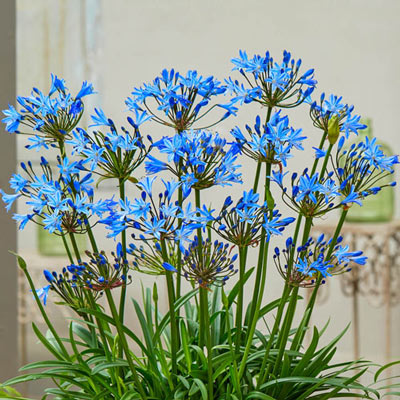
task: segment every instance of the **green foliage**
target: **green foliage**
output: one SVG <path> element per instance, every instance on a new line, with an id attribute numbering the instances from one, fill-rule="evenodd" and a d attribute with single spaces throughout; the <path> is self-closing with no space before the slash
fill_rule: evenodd
<path id="1" fill-rule="evenodd" d="M 338 364 L 332 363 L 337 344 L 346 332 L 347 328 L 325 346 L 320 346 L 321 331 L 314 327 L 310 345 L 295 350 L 285 349 L 283 360 L 279 365 L 274 376 L 270 375 L 266 381 L 258 380 L 263 372 L 261 367 L 270 336 L 257 330 L 253 338 L 249 355 L 246 360 L 245 372 L 241 378 L 237 374 L 243 360 L 244 346 L 237 352 L 233 344 L 235 340 L 235 331 L 232 327 L 233 315 L 228 303 L 237 299 L 237 292 L 234 288 L 228 295 L 222 288 L 215 288 L 209 303 L 210 317 L 210 329 L 212 333 L 213 399 L 236 399 L 295 400 L 355 397 L 378 400 L 383 389 L 392 389 L 392 395 L 397 395 L 395 390 L 399 385 L 385 386 L 377 380 L 385 370 L 396 363 L 379 368 L 375 375 L 375 385 L 366 386 L 359 383 L 359 378 L 374 364 L 361 360 Z M 49 330 L 46 336 L 33 324 L 34 331 L 41 342 L 55 359 L 31 363 L 21 368 L 22 375 L 5 382 L 2 388 L 2 398 L 24 399 L 9 386 L 40 379 L 51 379 L 56 387 L 46 389 L 46 393 L 57 399 L 140 399 L 142 395 L 137 391 L 127 360 L 118 356 L 118 337 L 114 334 L 117 323 L 102 310 L 80 310 L 111 326 L 106 335 L 108 344 L 114 344 L 114 349 L 109 357 L 106 352 L 96 325 L 88 325 L 96 330 L 94 335 L 84 320 L 69 322 L 69 337 L 61 339 L 70 351 L 67 359 Z M 139 322 L 142 339 L 125 326 L 124 332 L 130 340 L 130 348 L 135 344 L 139 350 L 131 353 L 146 392 L 146 399 L 180 399 L 205 400 L 210 399 L 207 386 L 208 356 L 205 349 L 198 346 L 199 326 L 196 316 L 196 305 L 191 302 L 197 292 L 197 288 L 175 302 L 176 312 L 181 312 L 180 323 L 179 349 L 177 355 L 177 375 L 171 373 L 170 333 L 168 322 L 169 315 L 155 314 L 154 299 L 150 289 L 145 289 L 143 297 L 143 306 L 133 299 L 132 305 Z M 280 298 L 261 308 L 259 315 L 260 320 L 274 312 L 280 304 Z M 272 368 L 279 353 L 278 342 L 274 340 L 268 356 L 267 368 Z M 298 329 L 292 329 L 289 336 L 289 342 L 296 334 Z M 248 322 L 245 318 L 244 331 L 248 328 Z"/>

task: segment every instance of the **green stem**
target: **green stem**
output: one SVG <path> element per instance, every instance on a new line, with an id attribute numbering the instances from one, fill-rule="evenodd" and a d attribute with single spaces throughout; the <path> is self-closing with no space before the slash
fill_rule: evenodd
<path id="1" fill-rule="evenodd" d="M 308 326 L 311 316 L 313 309 L 315 305 L 317 294 L 323 278 L 321 274 L 320 274 L 316 281 L 316 284 L 311 295 L 304 314 L 305 318 L 305 322 L 304 327 Z M 329 248 L 326 257 L 327 261 L 331 257 L 338 238 L 346 217 L 348 210 L 343 210 L 339 221 L 337 226 Z M 297 348 L 302 344 L 305 334 L 304 330 L 298 334 L 296 333 L 295 337 L 293 342 L 297 344 Z M 296 336 L 299 336 L 298 339 Z"/>
<path id="2" fill-rule="evenodd" d="M 212 375 L 213 371 L 212 362 L 212 348 L 210 328 L 210 322 L 208 302 L 208 289 L 206 288 L 200 287 L 200 321 L 204 324 L 200 328 L 205 334 L 206 338 L 207 356 L 208 366 L 207 370 L 208 376 L 208 398 L 213 400 L 213 382 Z M 202 347 L 202 345 L 199 346 Z"/>
<path id="3" fill-rule="evenodd" d="M 226 329 L 231 357 L 231 359 L 233 363 L 233 368 L 234 366 L 233 372 L 235 375 L 236 382 L 240 381 L 238 373 L 238 368 L 237 364 L 236 355 L 233 346 L 233 342 L 231 333 L 230 318 L 230 313 L 229 311 L 227 299 L 223 290 L 222 288 L 223 293 L 222 295 L 224 300 L 223 301 L 225 313 L 225 319 Z M 242 394 L 240 391 L 238 394 L 240 399 L 242 399 Z"/>
<path id="4" fill-rule="evenodd" d="M 74 234 L 70 232 L 69 234 L 73 248 L 75 255 L 76 258 L 78 263 L 81 261 L 80 253 L 75 239 Z"/>
<path id="5" fill-rule="evenodd" d="M 53 335 L 64 356 L 65 360 L 70 360 L 70 357 L 68 353 L 57 332 L 52 324 L 49 319 L 37 294 L 34 284 L 28 271 L 25 265 L 25 268 L 22 268 L 25 275 L 27 279 L 33 295 L 38 306 L 42 316 L 46 324 Z"/>
<path id="6" fill-rule="evenodd" d="M 199 294 L 200 296 L 199 329 L 199 345 L 202 349 L 205 344 L 205 339 L 207 327 L 206 326 L 204 307 L 204 304 L 202 304 L 202 299 L 201 295 L 202 291 L 201 290 Z M 198 250 L 198 258 L 200 261 L 200 263 L 203 263 L 202 244 L 203 246 L 201 227 L 197 228 Z M 195 204 L 198 209 L 201 209 L 200 190 L 196 188 L 195 193 Z"/>
<path id="7" fill-rule="evenodd" d="M 239 372 L 239 378 L 241 378 L 243 374 L 249 354 L 253 340 L 253 336 L 255 331 L 265 289 L 267 268 L 267 264 L 269 248 L 269 240 L 266 242 L 266 233 L 263 227 L 261 238 L 261 243 L 259 253 L 257 268 L 257 272 L 254 290 L 251 307 L 251 311 L 249 320 L 251 324 L 246 336 L 246 345 Z M 267 164 L 266 167 L 265 193 L 264 197 L 266 202 L 271 180 L 267 178 L 271 172 L 271 164 Z M 270 219 L 272 216 L 272 210 L 270 210 Z"/>
<path id="8" fill-rule="evenodd" d="M 86 227 L 89 239 L 90 242 L 93 250 L 96 254 L 99 254 L 98 248 L 91 228 L 88 222 L 86 225 Z"/>
<path id="9" fill-rule="evenodd" d="M 178 341 L 178 335 L 177 322 L 175 310 L 175 303 L 174 284 L 171 271 L 166 271 L 166 276 L 168 295 L 169 307 L 171 330 L 171 353 L 172 371 L 175 375 L 177 371 L 177 363 Z M 166 263 L 168 260 L 168 255 L 165 240 L 161 240 L 161 245 L 163 258 Z"/>
<path id="10" fill-rule="evenodd" d="M 123 324 L 124 318 L 124 311 L 126 298 L 126 294 L 127 286 L 123 285 L 121 289 L 120 301 L 119 308 L 119 314 L 121 323 Z M 125 182 L 121 177 L 119 180 L 119 187 L 120 199 L 125 202 Z M 121 242 L 122 248 L 123 258 L 126 259 L 126 232 L 124 229 L 121 233 Z M 126 278 L 128 270 L 128 265 L 124 263 L 123 270 L 123 274 Z"/>
<path id="11" fill-rule="evenodd" d="M 181 250 L 179 246 L 178 245 L 177 254 L 178 261 L 177 263 L 177 267 L 178 273 L 176 281 L 176 297 L 178 300 L 181 296 L 181 281 L 182 267 Z M 183 201 L 183 196 L 182 189 L 183 188 L 179 187 L 178 192 L 178 203 L 179 207 L 182 207 Z M 180 227 L 181 223 L 180 221 L 178 227 Z M 178 316 L 179 314 L 179 309 L 178 311 Z"/>
<path id="12" fill-rule="evenodd" d="M 329 132 L 325 131 L 324 132 L 319 145 L 319 149 L 322 149 L 324 145 L 326 138 Z M 319 163 L 319 159 L 317 157 L 314 161 L 312 169 L 311 174 L 310 176 L 314 175 L 315 172 L 318 164 Z"/>
<path id="13" fill-rule="evenodd" d="M 258 256 L 257 268 L 256 272 L 255 285 L 251 302 L 250 319 L 248 320 L 252 321 L 256 312 L 256 304 L 258 304 L 257 300 L 260 294 L 263 293 L 264 289 L 260 290 L 261 278 L 262 277 L 264 268 L 266 268 L 266 262 L 264 262 L 265 258 L 265 254 L 268 250 L 269 242 L 266 244 L 266 235 L 264 227 L 261 234 L 260 243 L 261 243 Z M 267 199 L 267 192 L 269 191 L 270 183 L 270 179 L 266 178 L 271 175 L 271 164 L 266 164 L 265 185 L 265 190 L 264 201 L 268 200 Z M 248 330 L 247 339 L 249 338 L 249 332 Z M 247 248 L 246 250 L 246 256 L 247 254 Z"/>
<path id="14" fill-rule="evenodd" d="M 244 285 L 245 266 L 246 260 L 245 256 L 246 256 L 244 247 L 239 247 L 239 282 L 241 283 L 239 287 L 238 298 L 236 312 L 236 354 L 239 354 L 242 338 L 242 331 L 243 309 Z"/>
<path id="15" fill-rule="evenodd" d="M 268 341 L 266 350 L 263 358 L 262 365 L 260 369 L 260 373 L 257 384 L 257 387 L 259 387 L 269 374 L 270 364 L 266 370 L 269 355 L 276 335 L 278 331 L 287 299 L 290 293 L 289 286 L 285 283 L 284 289 L 278 309 L 274 324 Z M 297 242 L 301 224 L 302 217 L 300 214 L 297 221 L 293 238 L 293 244 L 295 249 Z M 294 253 L 292 253 L 288 264 L 293 263 L 293 259 Z M 261 372 L 264 371 L 264 373 Z"/>
<path id="16" fill-rule="evenodd" d="M 197 230 L 198 241 L 199 257 L 200 261 L 203 262 L 202 251 L 202 244 L 203 246 L 202 239 L 202 235 L 201 228 L 200 226 Z M 197 208 L 199 209 L 201 208 L 200 191 L 201 190 L 197 189 L 195 191 L 195 203 Z"/>
<path id="17" fill-rule="evenodd" d="M 323 165 L 321 169 L 320 175 L 320 179 L 323 178 L 324 174 L 325 174 L 326 170 L 330 155 L 331 152 L 333 147 L 333 144 L 330 144 L 327 150 Z"/>
<path id="18" fill-rule="evenodd" d="M 61 235 L 64 246 L 65 249 L 69 260 L 71 264 L 73 264 L 73 260 L 72 255 L 69 248 L 67 241 L 64 234 Z"/>
<path id="19" fill-rule="evenodd" d="M 253 187 L 253 192 L 256 193 L 257 191 L 260 175 L 262 163 L 261 161 L 258 161 L 256 171 Z"/>
<path id="20" fill-rule="evenodd" d="M 287 309 L 281 332 L 278 338 L 277 346 L 279 349 L 273 371 L 273 375 L 277 376 L 276 375 L 281 364 L 282 357 L 285 350 L 290 330 L 293 320 L 297 304 L 298 298 L 297 296 L 299 288 L 295 287 L 292 292 L 291 298 Z M 308 217 L 305 223 L 303 234 L 302 244 L 306 243 L 309 236 L 312 224 L 312 218 Z M 288 276 L 286 284 L 290 286 L 290 279 L 291 271 L 293 267 L 293 259 L 291 263 L 288 267 Z M 291 291 L 289 288 L 289 294 Z"/>
<path id="21" fill-rule="evenodd" d="M 262 295 L 257 297 L 257 302 L 254 317 L 250 319 L 251 323 L 250 329 L 247 336 L 247 340 L 245 350 L 241 362 L 239 373 L 239 379 L 241 378 L 245 370 L 246 362 L 250 352 L 253 340 L 253 336 L 255 331 L 261 306 L 262 300 Z M 266 264 L 268 257 L 268 245 L 267 245 L 264 253 L 262 273 L 261 279 L 261 283 L 259 288 L 261 293 L 263 293 L 265 289 L 266 279 L 266 273 L 267 271 Z"/>
<path id="22" fill-rule="evenodd" d="M 117 330 L 120 342 L 122 346 L 124 352 L 131 372 L 136 386 L 140 394 L 142 399 L 148 399 L 142 385 L 139 379 L 139 376 L 134 365 L 123 328 L 123 327 L 119 318 L 119 315 L 117 310 L 111 293 L 109 289 L 106 289 L 105 292 L 107 299 Z"/>

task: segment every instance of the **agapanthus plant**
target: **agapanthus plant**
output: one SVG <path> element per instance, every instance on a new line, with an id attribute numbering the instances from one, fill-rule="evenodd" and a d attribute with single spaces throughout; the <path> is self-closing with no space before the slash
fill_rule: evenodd
<path id="1" fill-rule="evenodd" d="M 295 61 L 286 50 L 280 63 L 269 55 L 248 57 L 243 50 L 232 61 L 246 83 L 225 79 L 225 85 L 213 77 L 204 78 L 193 70 L 184 75 L 166 69 L 151 83 L 135 89 L 127 100 L 129 128 L 118 128 L 102 109 L 95 108 L 90 127 L 77 126 L 84 111 L 81 98 L 94 91 L 86 81 L 75 98 L 68 93 L 63 80 L 53 75 L 48 96 L 34 88 L 31 97 L 18 98 L 19 110 L 10 105 L 3 120 L 9 133 L 30 134 L 28 149 L 58 148 L 54 164 L 42 156 L 38 169 L 27 161 L 10 180 L 11 194 L 0 191 L 8 212 L 16 201 L 25 201 L 29 213 L 12 215 L 23 230 L 27 223 L 36 223 L 63 239 L 69 261 L 43 270 L 47 284 L 37 290 L 24 260 L 17 256 L 49 331 L 45 337 L 34 324 L 35 333 L 55 359 L 25 366 L 24 370 L 40 367 L 43 371 L 10 379 L 5 386 L 42 378 L 51 378 L 55 385 L 45 391 L 58 399 L 104 399 L 301 400 L 345 397 L 382 398 L 384 389 L 398 387 L 397 383 L 388 386 L 378 378 L 388 366 L 378 368 L 372 385 L 361 384 L 359 378 L 374 364 L 362 360 L 334 363 L 337 339 L 324 346 L 318 342 L 324 330 L 314 327 L 311 342 L 305 341 L 317 295 L 327 280 L 368 263 L 361 250 L 351 249 L 339 235 L 349 208 L 362 205 L 364 198 L 384 188 L 398 161 L 397 156 L 386 156 L 373 138 L 346 148 L 348 137 L 365 128 L 353 107 L 343 103 L 340 96 L 321 97 L 318 103 L 310 98 L 316 86 L 313 68 L 301 72 L 301 60 Z M 302 151 L 307 138 L 301 129 L 291 127 L 289 119 L 279 108 L 309 107 L 309 114 L 317 131 L 313 164 L 301 172 L 289 170 L 289 159 Z M 209 128 L 238 111 L 239 106 L 254 101 L 262 105 L 264 114 L 256 117 L 254 127 L 246 126 L 246 134 L 238 127 L 232 127 L 230 138 Z M 139 291 L 139 273 L 160 277 L 153 287 L 143 289 L 143 307 L 133 300 L 133 308 L 140 325 L 130 327 L 125 321 L 127 284 Z M 76 313 L 67 337 L 61 337 L 48 317 L 44 305 L 53 300 Z M 313 220 L 333 212 L 340 212 L 337 227 L 330 238 L 314 237 Z M 264 303 L 270 289 L 266 271 L 273 273 L 270 263 L 282 277 L 282 295 L 275 301 Z M 244 186 L 237 200 L 230 193 L 220 207 L 212 204 L 213 188 L 222 186 L 226 192 L 236 183 Z M 107 199 L 98 198 L 95 179 L 115 179 L 119 193 Z M 107 252 L 98 247 L 96 226 L 104 226 L 115 250 Z M 294 325 L 303 288 L 312 288 L 298 326 Z M 253 177 L 242 175 L 240 163 L 247 157 L 254 165 Z M 75 235 L 88 235 L 90 248 L 79 248 Z M 171 128 L 170 134 L 158 137 L 154 122 Z M 161 304 L 159 290 L 164 279 L 169 302 Z M 285 203 L 279 212 L 276 200 L 280 195 Z M 249 292 L 247 283 L 254 273 L 254 285 Z M 203 117 L 215 115 L 214 120 L 203 124 Z M 126 195 L 126 185 L 130 185 L 134 195 Z M 136 171 L 144 164 L 146 177 Z M 229 91 L 234 97 L 220 101 Z M 31 131 L 19 131 L 20 124 Z M 245 304 L 247 294 L 252 300 Z"/>

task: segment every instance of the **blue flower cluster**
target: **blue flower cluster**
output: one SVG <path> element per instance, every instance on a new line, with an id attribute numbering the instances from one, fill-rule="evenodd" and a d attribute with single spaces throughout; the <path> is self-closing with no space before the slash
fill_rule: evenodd
<path id="1" fill-rule="evenodd" d="M 219 103 L 209 106 L 210 101 L 215 97 L 226 92 L 226 86 L 222 84 L 212 76 L 205 78 L 198 74 L 197 71 L 188 71 L 186 75 L 182 75 L 173 69 L 169 71 L 164 69 L 159 76 L 154 79 L 153 83 L 145 84 L 139 88 L 135 88 L 132 93 L 132 97 L 128 97 L 126 104 L 130 110 L 143 112 L 148 111 L 154 121 L 164 125 L 172 127 L 178 131 L 187 130 L 204 117 L 213 109 L 217 107 L 222 108 L 225 112 L 218 120 L 218 121 L 208 125 L 214 125 L 224 119 L 231 115 L 235 115 L 237 110 L 232 104 L 224 105 Z M 149 101 L 157 105 L 157 111 L 153 110 Z"/>
<path id="2" fill-rule="evenodd" d="M 1 120 L 6 124 L 6 130 L 11 133 L 20 133 L 19 128 L 20 124 L 38 133 L 29 139 L 32 143 L 29 147 L 40 149 L 41 147 L 48 148 L 48 144 L 56 143 L 64 140 L 65 136 L 71 132 L 78 123 L 82 115 L 84 109 L 82 98 L 93 93 L 94 93 L 93 86 L 84 81 L 80 90 L 73 98 L 69 93 L 64 80 L 52 74 L 52 81 L 49 93 L 46 95 L 38 89 L 34 88 L 30 96 L 17 98 L 20 109 L 18 112 L 11 104 L 8 110 L 3 111 L 6 117 Z"/>
<path id="3" fill-rule="evenodd" d="M 253 129 L 246 124 L 246 129 L 251 139 L 247 139 L 238 126 L 230 131 L 236 141 L 238 150 L 242 153 L 259 162 L 264 162 L 272 164 L 282 164 L 287 167 L 287 159 L 293 156 L 290 153 L 293 148 L 303 150 L 302 141 L 307 138 L 302 135 L 302 130 L 289 127 L 289 120 L 287 116 L 282 117 L 279 111 L 274 113 L 266 125 L 261 125 L 261 119 L 258 115 Z"/>
<path id="4" fill-rule="evenodd" d="M 292 108 L 298 105 L 311 95 L 317 83 L 314 79 L 314 69 L 309 69 L 304 73 L 300 73 L 301 60 L 294 60 L 289 52 L 284 51 L 281 63 L 274 62 L 268 51 L 265 56 L 255 55 L 250 59 L 245 51 L 239 51 L 239 58 L 233 58 L 232 62 L 234 66 L 233 70 L 238 70 L 244 77 L 248 86 L 241 84 L 236 80 L 234 81 L 230 78 L 225 81 L 229 90 L 233 95 L 232 104 L 240 103 L 241 104 L 255 101 L 268 107 Z"/>
<path id="5" fill-rule="evenodd" d="M 108 129 L 106 133 L 96 130 L 95 134 L 91 135 L 81 128 L 77 128 L 73 133 L 71 139 L 65 142 L 72 146 L 72 155 L 78 155 L 83 158 L 82 166 L 83 164 L 86 170 L 90 171 L 98 175 L 103 179 L 109 179 L 114 178 L 124 182 L 131 177 L 134 170 L 144 161 L 149 149 L 145 146 L 144 141 L 139 129 L 140 125 L 149 120 L 149 116 L 145 112 L 141 113 L 136 112 L 136 118 L 127 117 L 127 120 L 134 130 L 133 133 L 128 131 L 125 127 L 121 127 L 122 133 L 119 133 L 113 121 L 105 116 L 104 112 L 100 109 L 95 109 L 96 115 L 92 116 L 93 123 L 92 127 L 102 127 Z"/>
<path id="6" fill-rule="evenodd" d="M 252 188 L 249 192 L 244 191 L 242 196 L 234 206 L 231 196 L 227 197 L 217 217 L 212 216 L 213 210 L 209 210 L 204 207 L 201 211 L 203 224 L 208 225 L 211 221 L 211 226 L 217 234 L 226 240 L 239 247 L 256 246 L 261 236 L 262 227 L 269 241 L 272 235 L 281 235 L 285 227 L 294 221 L 293 217 L 282 218 L 278 210 L 269 211 L 266 201 L 264 204 L 259 204 L 259 193 L 254 193 Z"/>
<path id="7" fill-rule="evenodd" d="M 111 208 L 108 216 L 100 221 L 110 232 L 107 237 L 115 237 L 128 228 L 133 228 L 140 233 L 138 239 L 142 241 L 161 241 L 165 239 L 174 241 L 178 243 L 182 246 L 184 242 L 190 240 L 190 237 L 194 230 L 200 227 L 198 220 L 196 209 L 188 202 L 185 207 L 181 207 L 174 201 L 173 197 L 176 190 L 180 184 L 173 181 L 163 182 L 165 186 L 165 191 L 157 196 L 154 195 L 152 187 L 155 178 L 146 177 L 136 185 L 142 190 L 141 195 L 142 196 L 131 201 L 127 198 L 114 203 L 114 206 Z M 137 236 L 133 234 L 134 240 Z"/>
<path id="8" fill-rule="evenodd" d="M 93 180 L 91 174 L 81 174 L 82 167 L 81 162 L 71 161 L 67 158 L 59 159 L 58 172 L 54 172 L 45 158 L 41 157 L 40 167 L 43 173 L 39 174 L 35 173 L 31 162 L 21 163 L 21 167 L 26 177 L 25 179 L 21 174 L 14 174 L 10 181 L 10 187 L 14 190 L 15 194 L 6 194 L 1 188 L 0 191 L 8 211 L 17 198 L 25 198 L 30 210 L 28 214 L 14 214 L 13 218 L 18 222 L 22 231 L 28 222 L 32 221 L 42 226 L 51 233 L 61 234 L 72 233 L 85 233 L 90 218 L 95 215 L 100 216 L 109 209 L 109 201 L 93 201 L 94 193 Z"/>
<path id="9" fill-rule="evenodd" d="M 156 174 L 162 171 L 168 171 L 175 175 L 180 183 L 182 188 L 184 197 L 188 196 L 192 189 L 202 190 L 217 185 L 223 186 L 232 184 L 240 181 L 241 174 L 236 170 L 241 166 L 236 164 L 237 158 L 236 146 L 232 144 L 228 145 L 226 140 L 215 134 L 209 131 L 201 130 L 193 130 L 178 133 L 171 137 L 165 137 L 153 144 L 160 152 L 167 155 L 167 162 L 159 160 L 149 154 L 145 166 L 148 174 Z"/>
<path id="10" fill-rule="evenodd" d="M 342 136 L 339 141 L 335 160 L 331 156 L 333 169 L 323 176 L 316 172 L 312 175 L 308 175 L 308 169 L 304 170 L 302 174 L 293 173 L 291 177 L 291 192 L 290 194 L 282 181 L 288 172 L 272 172 L 271 180 L 279 185 L 282 191 L 282 198 L 289 207 L 307 217 L 314 217 L 324 215 L 329 211 L 341 207 L 349 207 L 354 203 L 362 206 L 362 200 L 367 196 L 376 194 L 385 186 L 395 186 L 395 182 L 379 185 L 382 180 L 394 173 L 394 165 L 399 163 L 398 156 L 385 156 L 375 139 L 369 140 L 367 136 L 364 141 L 357 145 L 353 144 L 349 150 L 342 150 L 345 142 L 345 136 Z"/>
<path id="11" fill-rule="evenodd" d="M 345 272 L 350 270 L 349 264 L 365 265 L 367 257 L 363 256 L 361 251 L 350 252 L 348 245 L 342 246 L 343 237 L 339 236 L 331 253 L 328 249 L 332 246 L 332 239 L 326 240 L 323 233 L 315 240 L 311 237 L 302 245 L 296 248 L 291 237 L 286 240 L 286 247 L 281 250 L 276 246 L 273 258 L 276 266 L 279 272 L 285 280 L 294 286 L 311 287 L 315 284 L 317 276 L 320 274 L 325 278 Z M 292 268 L 287 267 L 292 264 Z"/>
<path id="12" fill-rule="evenodd" d="M 367 136 L 364 141 L 357 144 L 352 144 L 349 149 L 342 149 L 345 142 L 344 137 L 341 137 L 338 144 L 338 149 L 335 160 L 334 169 L 337 179 L 340 185 L 340 190 L 345 198 L 342 202 L 344 204 L 355 202 L 361 206 L 361 200 L 368 196 L 377 194 L 383 187 L 390 186 L 395 186 L 396 182 L 380 185 L 380 181 L 394 173 L 394 165 L 399 163 L 398 156 L 386 156 L 383 152 L 380 145 L 376 143 L 376 138 L 370 140 Z"/>

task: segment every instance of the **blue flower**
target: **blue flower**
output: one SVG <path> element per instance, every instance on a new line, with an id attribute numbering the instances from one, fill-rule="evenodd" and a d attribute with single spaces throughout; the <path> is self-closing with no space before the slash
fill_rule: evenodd
<path id="1" fill-rule="evenodd" d="M 51 74 L 51 80 L 52 78 L 51 87 L 49 92 L 49 96 L 50 96 L 57 91 L 64 92 L 68 89 L 67 88 L 65 85 L 65 80 L 61 78 L 61 79 L 56 76 L 57 75 Z"/>
<path id="2" fill-rule="evenodd" d="M 80 90 L 76 96 L 75 99 L 76 100 L 82 99 L 81 98 L 94 93 L 94 90 L 92 84 L 87 83 L 87 81 L 84 81 Z"/>
<path id="3" fill-rule="evenodd" d="M 350 133 L 351 132 L 352 132 L 357 135 L 358 135 L 358 131 L 367 128 L 367 125 L 363 124 L 360 123 L 360 121 L 361 117 L 357 115 L 353 115 L 349 112 L 348 111 L 347 117 L 343 123 L 342 126 L 341 130 L 344 130 L 346 138 L 348 138 Z"/>
<path id="4" fill-rule="evenodd" d="M 46 149 L 50 149 L 49 148 L 46 142 L 45 138 L 36 135 L 27 139 L 29 140 L 28 141 L 33 143 L 31 144 L 26 146 L 26 148 L 31 149 L 36 148 L 37 153 L 42 147 Z"/>
<path id="5" fill-rule="evenodd" d="M 289 172 L 282 173 L 281 171 L 272 171 L 272 176 L 267 177 L 271 180 L 271 182 L 277 183 L 282 189 L 283 187 L 283 179 Z"/>
<path id="6" fill-rule="evenodd" d="M 142 218 L 147 219 L 148 214 L 150 211 L 150 203 L 145 202 L 142 198 L 138 199 L 135 199 L 132 204 L 130 208 L 130 214 L 134 216 L 135 219 L 139 219 Z"/>
<path id="7" fill-rule="evenodd" d="M 272 235 L 281 235 L 282 233 L 283 228 L 292 223 L 295 219 L 291 217 L 280 220 L 278 216 L 274 218 L 270 219 L 266 219 L 264 223 L 263 224 L 263 228 L 264 228 L 267 235 L 268 241 Z"/>
<path id="8" fill-rule="evenodd" d="M 3 113 L 6 117 L 2 119 L 2 122 L 6 124 L 6 131 L 10 132 L 11 133 L 17 132 L 20 121 L 23 119 L 23 116 L 19 113 L 17 111 L 12 105 L 9 105 L 9 109 L 5 110 L 3 110 Z"/>
<path id="9" fill-rule="evenodd" d="M 159 241 L 161 238 L 161 234 L 167 232 L 165 228 L 164 229 L 165 221 L 166 220 L 160 219 L 162 220 L 158 220 L 154 217 L 149 221 L 144 221 L 143 224 L 146 230 L 144 231 L 145 233 L 158 239 Z"/>
<path id="10" fill-rule="evenodd" d="M 354 191 L 354 185 L 352 185 L 350 191 L 344 200 L 342 200 L 341 204 L 347 205 L 350 203 L 355 203 L 361 206 L 362 206 L 362 202 L 360 200 L 359 194 Z"/>
<path id="11" fill-rule="evenodd" d="M 89 127 L 100 126 L 112 126 L 112 125 L 105 115 L 103 111 L 103 110 L 96 108 L 94 110 L 96 114 L 91 116 L 93 123 L 94 124 L 89 125 Z"/>
<path id="12" fill-rule="evenodd" d="M 135 116 L 135 120 L 134 122 L 131 118 L 131 125 L 136 129 L 145 122 L 154 118 L 145 111 L 141 111 L 141 113 L 138 109 L 134 109 Z"/>
<path id="13" fill-rule="evenodd" d="M 328 113 L 333 114 L 340 115 L 341 110 L 343 110 L 346 106 L 346 105 L 342 103 L 342 97 L 339 97 L 331 94 L 329 98 L 324 101 L 322 108 L 322 110 L 324 114 Z"/>
<path id="14" fill-rule="evenodd" d="M 338 247 L 337 245 L 333 254 L 336 257 L 339 264 L 347 264 L 351 262 L 353 262 L 360 265 L 365 265 L 366 263 L 367 258 L 366 256 L 362 256 L 363 252 L 361 251 L 349 252 L 349 245 L 343 246 L 339 245 Z"/>
<path id="15" fill-rule="evenodd" d="M 298 203 L 306 198 L 311 200 L 315 205 L 317 203 L 316 194 L 321 190 L 321 186 L 318 179 L 318 172 L 311 177 L 307 173 L 300 177 L 299 183 L 297 187 L 298 189 L 298 194 L 295 198 Z"/>
<path id="16" fill-rule="evenodd" d="M 137 185 L 143 189 L 151 198 L 152 195 L 152 187 L 153 183 L 156 178 L 157 177 L 149 178 L 151 177 L 146 177 L 142 179 Z"/>
<path id="17" fill-rule="evenodd" d="M 13 203 L 22 195 L 18 193 L 16 194 L 6 194 L 1 188 L 0 190 L 0 194 L 2 194 L 2 199 L 3 201 L 6 205 L 6 209 L 8 212 L 11 208 L 13 204 Z"/>
<path id="18" fill-rule="evenodd" d="M 14 213 L 12 218 L 18 223 L 20 224 L 19 226 L 19 230 L 23 230 L 28 222 L 33 219 L 33 214 L 18 214 Z"/>
<path id="19" fill-rule="evenodd" d="M 249 87 L 248 88 L 236 81 L 234 82 L 230 79 L 226 81 L 228 88 L 238 96 L 232 99 L 244 103 L 255 101 L 272 108 L 276 106 L 289 107 L 293 107 L 299 104 L 307 98 L 313 91 L 317 82 L 313 78 L 314 69 L 308 69 L 304 74 L 300 75 L 299 72 L 301 64 L 301 60 L 292 60 L 290 52 L 284 51 L 282 62 L 276 63 L 267 51 L 265 56 L 255 55 L 250 59 L 245 51 L 239 51 L 239 57 L 231 60 L 234 65 L 233 70 L 238 70 L 244 76 Z M 304 85 L 307 90 L 302 90 Z"/>
<path id="20" fill-rule="evenodd" d="M 84 214 L 88 216 L 89 214 L 90 204 L 89 206 L 88 200 L 89 200 L 87 196 L 85 195 L 81 197 L 79 194 L 77 194 L 74 201 L 73 202 L 71 201 L 73 207 L 79 215 L 80 214 Z"/>
<path id="21" fill-rule="evenodd" d="M 82 129 L 81 128 L 77 128 L 72 134 L 74 139 L 68 140 L 65 142 L 73 146 L 72 153 L 71 151 L 72 155 L 77 154 L 81 154 L 85 148 L 86 149 L 89 145 L 90 141 L 88 138 L 87 133 Z"/>
<path id="22" fill-rule="evenodd" d="M 41 299 L 44 305 L 46 305 L 47 301 L 48 293 L 51 286 L 52 285 L 48 285 L 44 287 L 39 289 L 36 289 L 36 293 L 39 299 Z"/>
<path id="23" fill-rule="evenodd" d="M 132 91 L 132 97 L 129 97 L 125 102 L 129 109 L 137 113 L 140 111 L 151 110 L 152 118 L 154 121 L 167 126 L 172 126 L 180 132 L 189 128 L 216 106 L 211 107 L 202 113 L 200 111 L 207 106 L 211 98 L 225 92 L 227 88 L 211 76 L 204 78 L 195 71 L 188 71 L 186 76 L 180 74 L 173 69 L 169 71 L 165 69 L 154 79 L 152 83 L 145 83 L 142 87 L 136 88 Z M 151 109 L 152 102 L 158 109 Z M 162 111 L 164 115 L 157 114 L 157 111 Z M 226 118 L 227 114 L 219 120 Z"/>
<path id="24" fill-rule="evenodd" d="M 57 230 L 61 232 L 62 232 L 62 228 L 61 224 L 62 220 L 62 215 L 56 212 L 52 214 L 44 214 L 43 222 L 44 226 L 44 229 L 48 230 L 50 233 L 54 233 L 56 229 Z"/>
<path id="25" fill-rule="evenodd" d="M 31 205 L 31 210 L 38 214 L 41 214 L 44 208 L 47 206 L 48 202 L 47 198 L 44 196 L 39 196 L 35 194 L 32 194 L 30 200 L 26 202 L 27 205 Z"/>
<path id="26" fill-rule="evenodd" d="M 229 91 L 235 95 L 231 100 L 231 103 L 228 104 L 232 105 L 238 103 L 241 105 L 250 103 L 261 96 L 262 93 L 260 88 L 252 88 L 246 89 L 243 84 L 239 84 L 237 80 L 232 82 L 232 78 L 227 78 L 225 82 Z"/>
<path id="27" fill-rule="evenodd" d="M 86 156 L 86 160 L 83 161 L 84 164 L 89 163 L 90 163 L 90 168 L 89 166 L 90 171 L 94 171 L 99 163 L 107 163 L 107 160 L 101 155 L 105 152 L 105 148 L 100 148 L 96 145 L 93 143 L 91 147 L 92 148 L 87 148 L 82 151 L 82 153 Z"/>
<path id="28" fill-rule="evenodd" d="M 315 150 L 315 155 L 316 159 L 323 158 L 325 157 L 327 153 L 326 150 L 320 149 L 315 147 L 311 147 Z"/>
<path id="29" fill-rule="evenodd" d="M 23 178 L 20 174 L 13 174 L 10 180 L 10 187 L 16 192 L 18 192 L 22 190 L 27 186 L 28 182 L 27 180 Z"/>
<path id="30" fill-rule="evenodd" d="M 168 165 L 165 163 L 153 157 L 152 155 L 148 154 L 147 156 L 147 160 L 149 160 L 145 162 L 145 168 L 147 173 L 150 174 L 156 174 L 160 172 L 168 169 Z"/>
<path id="31" fill-rule="evenodd" d="M 60 175 L 68 182 L 72 181 L 71 180 L 72 175 L 75 174 L 79 173 L 78 164 L 78 162 L 70 162 L 66 156 L 62 161 L 62 163 L 58 165 L 58 167 L 60 171 Z"/>

